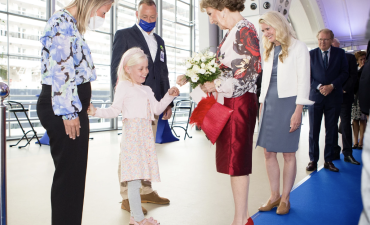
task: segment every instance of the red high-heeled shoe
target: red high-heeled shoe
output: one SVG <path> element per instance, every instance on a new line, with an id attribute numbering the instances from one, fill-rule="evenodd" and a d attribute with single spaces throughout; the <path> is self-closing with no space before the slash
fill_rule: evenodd
<path id="1" fill-rule="evenodd" d="M 254 223 L 251 217 L 247 220 L 249 221 L 244 225 L 254 225 Z"/>

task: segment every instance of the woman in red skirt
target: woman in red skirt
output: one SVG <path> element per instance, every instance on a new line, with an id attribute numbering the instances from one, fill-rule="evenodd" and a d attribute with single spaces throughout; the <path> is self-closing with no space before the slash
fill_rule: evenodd
<path id="1" fill-rule="evenodd" d="M 202 10 L 207 12 L 211 23 L 217 25 L 223 30 L 228 30 L 228 32 L 218 47 L 217 54 L 217 61 L 222 72 L 221 77 L 212 82 L 207 82 L 201 87 L 204 92 L 219 92 L 218 97 L 224 96 L 224 105 L 234 110 L 228 122 L 216 142 L 216 162 L 217 172 L 231 175 L 231 183 L 235 205 L 235 215 L 232 225 L 251 225 L 253 222 L 248 213 L 248 201 L 249 175 L 252 171 L 252 155 L 253 135 L 256 121 L 257 107 L 256 87 L 255 83 L 258 75 L 261 71 L 261 60 L 259 48 L 259 42 L 254 25 L 244 18 L 240 13 L 244 8 L 244 0 L 201 0 L 200 5 Z M 178 82 L 180 85 L 186 82 L 183 76 L 178 76 Z"/>

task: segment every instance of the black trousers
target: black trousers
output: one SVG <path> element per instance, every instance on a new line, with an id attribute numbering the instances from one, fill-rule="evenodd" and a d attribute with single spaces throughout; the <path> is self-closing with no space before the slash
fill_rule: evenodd
<path id="1" fill-rule="evenodd" d="M 343 149 L 342 151 L 344 156 L 352 156 L 352 134 L 351 119 L 352 103 L 342 103 L 341 106 L 340 116 L 341 122 L 341 127 L 342 137 Z M 334 142 L 334 151 L 333 153 L 335 157 L 339 157 L 340 155 L 341 148 L 338 144 L 338 132 L 335 133 Z"/>
<path id="2" fill-rule="evenodd" d="M 85 83 L 78 86 L 78 94 L 83 107 L 79 114 L 80 126 L 80 136 L 74 140 L 69 138 L 66 134 L 64 124 L 61 116 L 56 116 L 52 108 L 51 97 L 51 86 L 43 84 L 41 93 L 37 103 L 37 113 L 43 127 L 45 128 L 50 139 L 50 148 L 55 167 L 55 171 L 52 184 L 51 195 L 52 217 L 52 225 L 81 225 L 84 197 L 85 182 L 86 174 L 88 152 L 89 132 L 89 121 L 87 113 L 87 109 L 90 103 L 91 93 L 91 88 L 90 83 Z"/>
<path id="3" fill-rule="evenodd" d="M 336 103 L 326 97 L 322 102 L 312 105 L 308 107 L 309 115 L 309 122 L 310 126 L 309 137 L 309 151 L 310 161 L 318 162 L 320 153 L 319 152 L 319 138 L 321 126 L 323 115 L 325 116 L 325 131 L 326 129 L 324 156 L 325 162 L 332 162 L 333 158 L 333 148 L 335 135 L 337 135 L 338 129 L 338 123 L 340 108 L 341 103 Z"/>

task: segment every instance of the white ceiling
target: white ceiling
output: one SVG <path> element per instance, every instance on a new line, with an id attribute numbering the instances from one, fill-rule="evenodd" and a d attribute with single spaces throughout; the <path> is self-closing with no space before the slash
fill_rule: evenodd
<path id="1" fill-rule="evenodd" d="M 335 35 L 341 42 L 342 47 L 347 46 L 357 46 L 366 45 L 368 41 L 365 38 L 366 28 L 366 24 L 370 14 L 370 0 L 292 0 L 292 3 L 289 14 L 292 24 L 297 33 L 299 39 L 305 42 L 308 46 L 313 47 L 317 46 L 316 34 L 320 29 L 327 28 L 332 29 Z"/>

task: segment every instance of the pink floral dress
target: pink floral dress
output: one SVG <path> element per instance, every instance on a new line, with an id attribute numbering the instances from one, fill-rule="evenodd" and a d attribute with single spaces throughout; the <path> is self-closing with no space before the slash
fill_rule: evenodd
<path id="1" fill-rule="evenodd" d="M 147 108 L 147 119 L 140 118 L 124 119 L 122 131 L 121 150 L 120 158 L 121 162 L 121 175 L 120 180 L 121 182 L 140 179 L 144 180 L 148 180 L 152 182 L 160 182 L 159 170 L 157 157 L 155 149 L 155 144 L 152 129 L 152 125 L 150 104 L 148 99 Z"/>

